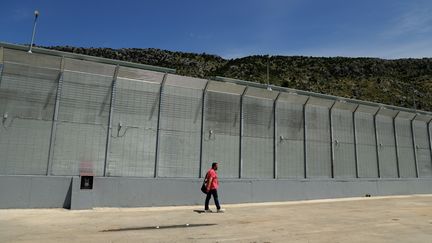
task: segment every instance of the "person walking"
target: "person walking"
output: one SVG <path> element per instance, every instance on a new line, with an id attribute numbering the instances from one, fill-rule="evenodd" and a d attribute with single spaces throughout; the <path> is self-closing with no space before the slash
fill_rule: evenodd
<path id="1" fill-rule="evenodd" d="M 218 179 L 217 171 L 218 169 L 218 163 L 212 163 L 212 165 L 211 169 L 207 172 L 206 177 L 206 183 L 207 193 L 205 201 L 205 212 L 212 212 L 209 208 L 209 202 L 212 195 L 217 209 L 217 213 L 222 213 L 226 210 L 221 208 L 219 203 L 217 190 L 219 186 Z"/>

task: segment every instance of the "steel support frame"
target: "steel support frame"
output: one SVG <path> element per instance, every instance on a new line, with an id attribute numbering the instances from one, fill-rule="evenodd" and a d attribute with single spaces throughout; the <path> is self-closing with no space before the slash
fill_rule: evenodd
<path id="1" fill-rule="evenodd" d="M 427 131 L 428 137 L 429 147 L 431 158 L 430 156 L 431 160 L 430 158 L 431 164 L 431 169 L 432 167 L 432 136 L 431 132 L 432 126 L 431 128 L 432 121 L 432 117 L 431 119 L 427 124 Z"/>
<path id="2" fill-rule="evenodd" d="M 416 177 L 419 178 L 419 169 L 418 165 L 417 152 L 418 146 L 416 145 L 416 141 L 415 136 L 413 123 L 416 118 L 418 115 L 419 114 L 415 114 L 415 115 L 410 121 L 411 132 L 412 136 L 412 140 L 414 155 L 415 169 L 416 173 Z"/>
<path id="3" fill-rule="evenodd" d="M 357 138 L 356 125 L 356 121 L 355 116 L 357 111 L 360 106 L 358 103 L 357 105 L 353 112 L 352 111 L 353 128 L 354 146 L 355 162 L 356 174 L 356 178 L 359 178 L 359 172 L 358 159 L 358 155 Z"/>
<path id="4" fill-rule="evenodd" d="M 163 91 L 168 74 L 166 73 L 165 73 L 162 80 L 160 87 L 159 93 L 158 112 L 157 124 L 156 135 L 155 157 L 154 175 L 154 179 L 158 177 L 159 166 L 160 148 L 160 127 L 161 113 L 161 109 L 162 101 Z"/>
<path id="5" fill-rule="evenodd" d="M 118 65 L 117 65 L 114 72 L 113 77 L 111 91 L 110 107 L 107 134 L 105 157 L 103 175 L 105 177 L 110 175 L 107 175 L 107 168 L 109 161 L 110 150 L 111 142 L 112 127 L 113 113 L 115 103 L 117 84 L 117 78 L 119 71 L 120 66 Z"/>
<path id="6" fill-rule="evenodd" d="M 395 149 L 396 159 L 397 173 L 397 177 L 400 178 L 400 165 L 399 150 L 399 146 L 397 137 L 396 120 L 400 113 L 400 111 L 398 111 L 396 115 L 393 118 L 392 122 L 394 135 Z"/>
<path id="7" fill-rule="evenodd" d="M 244 128 L 244 124 L 243 107 L 243 102 L 244 96 L 248 89 L 248 86 L 246 86 L 241 95 L 240 100 L 240 125 L 239 144 L 239 178 L 242 178 L 243 166 L 242 145 L 242 140 Z"/>
<path id="8" fill-rule="evenodd" d="M 2 82 L 3 70 L 4 64 L 2 63 L 0 63 L 0 89 L 1 87 Z"/>
<path id="9" fill-rule="evenodd" d="M 333 133 L 332 115 L 332 111 L 337 101 L 334 101 L 330 108 L 329 109 L 329 120 L 330 138 L 330 149 L 331 155 L 330 153 L 331 159 L 331 178 L 335 178 L 334 173 L 334 148 L 333 143 L 335 142 L 333 138 L 334 138 Z"/>
<path id="10" fill-rule="evenodd" d="M 1 86 L 3 73 L 4 65 L 4 49 L 1 45 L 0 48 L 0 88 Z"/>
<path id="11" fill-rule="evenodd" d="M 377 172 L 378 178 L 381 178 L 380 167 L 380 158 L 379 151 L 381 148 L 382 144 L 380 143 L 379 142 L 377 127 L 377 120 L 376 118 L 379 112 L 381 111 L 382 107 L 379 107 L 379 108 L 373 116 L 374 124 L 375 138 L 376 146 L 377 164 Z"/>
<path id="12" fill-rule="evenodd" d="M 54 150 L 56 135 L 58 119 L 59 109 L 61 96 L 62 96 L 63 81 L 64 69 L 64 63 L 65 61 L 64 56 L 61 60 L 59 70 L 58 81 L 57 85 L 55 103 L 54 107 L 53 122 L 51 128 L 50 142 L 49 146 L 48 155 L 48 161 L 47 165 L 46 174 L 48 176 L 52 175 L 52 168 L 54 157 Z"/>
<path id="13" fill-rule="evenodd" d="M 303 135 L 304 157 L 304 178 L 307 179 L 307 123 L 306 108 L 309 101 L 311 97 L 309 96 L 303 105 Z"/>
<path id="14" fill-rule="evenodd" d="M 203 178 L 202 168 L 203 166 L 203 149 L 204 131 L 205 113 L 205 101 L 207 90 L 208 85 L 210 81 L 208 79 L 207 81 L 204 88 L 202 96 L 202 111 L 201 109 L 202 114 L 201 121 L 200 148 L 200 152 L 199 169 L 199 178 Z"/>
<path id="15" fill-rule="evenodd" d="M 279 91 L 278 94 L 275 100 L 274 99 L 273 109 L 274 113 L 273 113 L 274 127 L 273 142 L 273 178 L 276 179 L 278 178 L 278 173 L 277 166 L 278 168 L 277 153 L 277 111 L 277 103 L 279 98 L 281 94 Z"/>

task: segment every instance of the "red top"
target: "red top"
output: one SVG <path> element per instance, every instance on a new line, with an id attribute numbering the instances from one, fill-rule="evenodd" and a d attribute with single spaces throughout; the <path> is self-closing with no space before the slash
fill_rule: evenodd
<path id="1" fill-rule="evenodd" d="M 210 169 L 207 173 L 207 181 L 209 181 L 211 177 L 212 178 L 212 182 L 210 186 L 210 190 L 217 189 L 218 189 L 219 184 L 218 181 L 218 177 L 217 173 L 214 169 Z"/>

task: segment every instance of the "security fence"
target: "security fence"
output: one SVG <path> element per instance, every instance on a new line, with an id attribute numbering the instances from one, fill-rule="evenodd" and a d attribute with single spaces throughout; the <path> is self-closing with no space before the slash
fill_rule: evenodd
<path id="1" fill-rule="evenodd" d="M 217 161 L 221 163 L 219 175 L 223 178 L 273 179 L 368 178 L 411 178 L 432 177 L 431 124 L 431 113 L 271 86 L 267 89 L 260 84 L 217 77 L 207 80 L 175 75 L 170 69 L 151 70 L 144 66 L 37 49 L 31 54 L 17 47 L 0 45 L 0 175 L 49 175 L 68 176 L 79 175 L 81 169 L 91 170 L 96 176 L 193 178 L 202 177 L 212 162 Z"/>

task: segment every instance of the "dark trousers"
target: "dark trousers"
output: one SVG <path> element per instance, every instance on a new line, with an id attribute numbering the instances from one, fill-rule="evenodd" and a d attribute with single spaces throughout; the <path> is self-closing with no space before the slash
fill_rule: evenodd
<path id="1" fill-rule="evenodd" d="M 217 209 L 219 210 L 221 208 L 219 203 L 217 190 L 215 189 L 211 189 L 213 190 L 210 190 L 207 194 L 205 202 L 205 210 L 209 210 L 209 202 L 212 195 L 213 195 L 213 198 Z"/>

